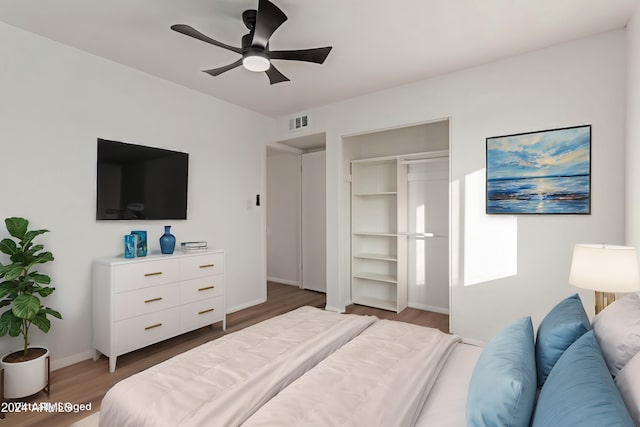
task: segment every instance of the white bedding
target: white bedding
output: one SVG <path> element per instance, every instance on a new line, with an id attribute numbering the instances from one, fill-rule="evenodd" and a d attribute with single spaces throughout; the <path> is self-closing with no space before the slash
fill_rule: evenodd
<path id="1" fill-rule="evenodd" d="M 462 343 L 458 343 L 446 362 L 425 403 L 415 425 L 417 427 L 466 427 L 466 396 L 473 370 L 483 348 Z"/>
<path id="2" fill-rule="evenodd" d="M 382 320 L 375 323 L 285 389 L 251 416 L 243 426 L 368 426 L 409 426 L 414 424 L 427 397 L 443 366 L 459 339 L 436 330 L 401 322 Z"/>
<path id="3" fill-rule="evenodd" d="M 301 308 L 268 320 L 202 345 L 122 381 L 109 390 L 102 403 L 100 414 L 100 426 L 108 427 L 145 426 L 237 426 L 286 386 L 377 320 L 371 316 L 346 315 L 324 311 L 310 307 Z"/>

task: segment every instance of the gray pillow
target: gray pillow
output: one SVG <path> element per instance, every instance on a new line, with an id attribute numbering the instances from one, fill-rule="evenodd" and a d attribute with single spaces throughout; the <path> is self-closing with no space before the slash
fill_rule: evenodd
<path id="1" fill-rule="evenodd" d="M 615 376 L 640 350 L 640 296 L 636 293 L 625 296 L 609 305 L 594 318 L 592 325 L 596 338 L 601 349 L 610 372 Z"/>

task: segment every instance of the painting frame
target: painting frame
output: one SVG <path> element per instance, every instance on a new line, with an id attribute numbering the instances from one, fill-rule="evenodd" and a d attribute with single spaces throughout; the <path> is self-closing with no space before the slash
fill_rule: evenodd
<path id="1" fill-rule="evenodd" d="M 591 215 L 591 124 L 534 131 L 486 138 L 486 214 L 529 215 Z"/>

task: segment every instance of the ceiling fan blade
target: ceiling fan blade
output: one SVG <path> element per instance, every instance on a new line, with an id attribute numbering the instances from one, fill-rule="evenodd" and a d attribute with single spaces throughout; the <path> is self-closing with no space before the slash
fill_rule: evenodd
<path id="1" fill-rule="evenodd" d="M 170 27 L 173 30 L 180 33 L 188 36 L 225 49 L 241 54 L 242 52 L 241 48 L 236 47 L 220 42 L 209 37 L 196 30 L 190 26 L 183 24 L 177 24 Z"/>
<path id="2" fill-rule="evenodd" d="M 332 47 L 327 47 L 297 50 L 271 51 L 270 54 L 271 59 L 290 60 L 310 62 L 321 64 L 323 63 L 332 49 Z"/>
<path id="3" fill-rule="evenodd" d="M 289 81 L 291 81 L 279 71 L 275 68 L 273 64 L 271 64 L 270 68 L 265 71 L 265 72 L 269 78 L 270 82 L 271 85 L 282 82 Z"/>
<path id="4" fill-rule="evenodd" d="M 287 16 L 275 5 L 268 0 L 259 0 L 257 15 L 253 38 L 252 46 L 257 47 L 266 48 L 270 37 L 280 25 L 281 25 L 287 20 Z"/>
<path id="5" fill-rule="evenodd" d="M 212 76 L 217 76 L 225 72 L 235 68 L 241 65 L 242 65 L 242 59 L 239 59 L 233 63 L 226 66 L 220 67 L 214 69 L 206 70 L 202 71 Z"/>

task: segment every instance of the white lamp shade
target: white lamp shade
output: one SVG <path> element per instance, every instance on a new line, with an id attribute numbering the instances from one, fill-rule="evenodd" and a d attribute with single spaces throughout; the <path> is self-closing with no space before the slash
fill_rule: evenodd
<path id="1" fill-rule="evenodd" d="M 635 247 L 595 244 L 576 244 L 574 248 L 569 280 L 569 284 L 580 288 L 603 292 L 632 292 L 638 290 L 640 281 L 637 252 Z"/>

